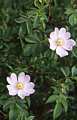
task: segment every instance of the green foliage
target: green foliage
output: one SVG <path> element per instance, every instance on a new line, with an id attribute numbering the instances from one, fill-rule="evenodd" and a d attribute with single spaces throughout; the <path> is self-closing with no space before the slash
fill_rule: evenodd
<path id="1" fill-rule="evenodd" d="M 53 114 L 53 118 L 55 119 L 61 115 L 62 111 L 62 106 L 58 101 L 55 106 Z"/>
<path id="2" fill-rule="evenodd" d="M 47 103 L 49 103 L 53 102 L 57 100 L 59 96 L 57 95 L 52 95 L 51 97 L 50 95 L 47 101 Z"/>
<path id="3" fill-rule="evenodd" d="M 0 120 L 4 119 L 7 120 L 55 120 L 53 119 L 60 120 L 77 120 L 77 46 L 75 47 L 73 51 L 69 53 L 69 56 L 63 58 L 59 58 L 55 53 L 55 52 L 50 50 L 48 40 L 50 32 L 52 32 L 55 27 L 60 27 L 58 28 L 64 27 L 71 32 L 72 37 L 76 42 L 77 38 L 77 1 L 75 0 L 21 0 L 0 0 Z M 10 75 L 13 72 L 17 74 L 22 71 L 31 76 L 31 80 L 35 83 L 35 88 L 36 92 L 29 98 L 27 97 L 23 100 L 19 99 L 19 97 L 15 96 L 16 97 L 9 96 L 6 86 L 7 84 L 6 77 Z"/>

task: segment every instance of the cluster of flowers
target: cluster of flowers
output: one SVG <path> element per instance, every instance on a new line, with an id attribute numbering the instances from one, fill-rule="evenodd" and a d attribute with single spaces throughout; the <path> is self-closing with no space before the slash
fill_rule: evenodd
<path id="1" fill-rule="evenodd" d="M 22 72 L 18 75 L 18 79 L 17 76 L 15 73 L 12 73 L 10 77 L 7 77 L 7 81 L 9 85 L 7 85 L 7 88 L 9 92 L 9 96 L 10 95 L 14 96 L 17 95 L 22 99 L 26 98 L 25 97 L 25 96 L 29 96 L 35 92 L 35 88 L 34 90 L 35 84 L 32 82 L 30 82 L 30 77 L 29 75 L 25 75 L 25 74 L 26 73 Z M 50 44 L 50 49 L 55 50 L 56 50 L 56 54 L 60 56 L 61 57 L 67 56 L 68 55 L 68 51 L 71 51 L 76 44 L 76 42 L 72 39 L 71 38 L 71 34 L 68 32 L 67 32 L 65 28 L 61 28 L 60 30 L 57 28 L 55 28 L 54 32 L 51 32 L 50 34 L 50 38 L 48 39 Z"/>

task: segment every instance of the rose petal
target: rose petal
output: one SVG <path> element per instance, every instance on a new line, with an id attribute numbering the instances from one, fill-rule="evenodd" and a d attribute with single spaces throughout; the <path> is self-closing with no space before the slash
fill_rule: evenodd
<path id="1" fill-rule="evenodd" d="M 71 36 L 71 35 L 68 31 L 67 33 L 65 28 L 61 28 L 59 32 L 59 39 L 68 40 Z"/>
<path id="2" fill-rule="evenodd" d="M 50 43 L 50 49 L 55 50 L 57 46 L 56 43 L 56 41 L 49 39 L 48 39 Z"/>
<path id="3" fill-rule="evenodd" d="M 76 42 L 74 40 L 70 39 L 67 41 L 65 41 L 65 45 L 64 43 L 63 48 L 69 51 L 71 51 L 76 44 Z"/>
<path id="4" fill-rule="evenodd" d="M 23 93 L 24 92 L 28 94 L 29 92 L 29 95 L 34 93 L 36 91 L 33 89 L 35 86 L 36 85 L 32 82 L 28 82 L 30 83 L 24 83 L 25 85 L 23 89 Z"/>
<path id="5" fill-rule="evenodd" d="M 31 89 L 33 89 L 35 86 L 36 85 L 32 82 L 28 82 L 30 83 L 26 84 L 26 88 Z"/>
<path id="6" fill-rule="evenodd" d="M 12 73 L 10 77 L 7 77 L 7 82 L 10 84 L 16 84 L 17 82 L 17 77 L 15 73 Z"/>
<path id="7" fill-rule="evenodd" d="M 9 92 L 9 96 L 10 95 L 14 96 L 17 95 L 17 91 L 18 92 L 16 88 L 14 87 L 16 86 L 11 85 L 7 85 L 7 88 Z"/>
<path id="8" fill-rule="evenodd" d="M 18 92 L 18 96 L 22 99 L 26 98 L 25 97 L 25 96 L 29 96 L 30 94 L 29 93 L 22 90 L 19 90 Z"/>
<path id="9" fill-rule="evenodd" d="M 64 28 L 60 28 L 59 33 L 60 34 L 66 33 L 66 29 Z"/>
<path id="10" fill-rule="evenodd" d="M 67 39 L 69 39 L 71 36 L 70 32 L 66 32 Z"/>
<path id="11" fill-rule="evenodd" d="M 76 43 L 73 39 L 69 39 L 70 42 L 73 47 L 74 45 L 75 47 Z"/>
<path id="12" fill-rule="evenodd" d="M 28 82 L 30 81 L 30 76 L 28 75 L 25 76 L 25 81 Z"/>
<path id="13" fill-rule="evenodd" d="M 24 71 L 23 73 L 22 71 L 18 76 L 18 82 L 29 82 L 30 80 L 30 76 L 29 75 L 25 75 Z"/>
<path id="14" fill-rule="evenodd" d="M 14 81 L 16 84 L 17 80 L 17 75 L 14 73 L 12 73 L 10 77 L 12 81 Z"/>
<path id="15" fill-rule="evenodd" d="M 57 54 L 61 57 L 67 56 L 68 54 L 68 52 L 64 49 L 61 47 L 57 47 L 56 51 L 56 55 Z"/>
<path id="16" fill-rule="evenodd" d="M 30 94 L 32 94 L 36 91 L 33 89 L 29 89 L 28 92 Z"/>
<path id="17" fill-rule="evenodd" d="M 55 31 L 50 33 L 50 39 L 55 40 L 57 40 L 58 36 L 59 30 L 58 28 L 55 28 Z"/>
<path id="18" fill-rule="evenodd" d="M 25 80 L 25 74 L 26 73 L 23 72 L 19 73 L 18 78 L 18 82 L 24 82 Z"/>

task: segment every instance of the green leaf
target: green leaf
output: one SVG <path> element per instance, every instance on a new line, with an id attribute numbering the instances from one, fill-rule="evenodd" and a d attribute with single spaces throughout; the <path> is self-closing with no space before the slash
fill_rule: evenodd
<path id="1" fill-rule="evenodd" d="M 38 28 L 39 26 L 39 16 L 37 14 L 34 19 L 33 28 Z"/>
<path id="2" fill-rule="evenodd" d="M 61 94 L 59 98 L 60 98 L 60 102 L 61 102 L 64 108 L 65 112 L 67 112 L 68 108 L 67 97 L 62 94 Z"/>
<path id="3" fill-rule="evenodd" d="M 26 19 L 22 17 L 20 17 L 15 20 L 17 23 L 22 23 L 26 22 Z"/>
<path id="4" fill-rule="evenodd" d="M 54 102 L 58 99 L 58 95 L 52 95 L 51 97 L 50 95 L 46 103 L 50 103 Z"/>
<path id="5" fill-rule="evenodd" d="M 76 76 L 77 74 L 77 69 L 74 65 L 72 68 L 72 76 Z"/>
<path id="6" fill-rule="evenodd" d="M 36 38 L 35 40 L 35 35 L 33 40 L 33 36 L 28 36 L 30 37 L 26 37 L 25 40 L 26 42 L 32 44 L 30 43 L 35 44 L 40 44 L 40 43 Z"/>
<path id="7" fill-rule="evenodd" d="M 37 46 L 37 44 L 28 44 L 23 48 L 23 52 L 25 56 L 29 56 L 35 53 Z"/>
<path id="8" fill-rule="evenodd" d="M 38 8 L 40 8 L 40 4 L 38 0 L 34 0 L 34 5 Z"/>
<path id="9" fill-rule="evenodd" d="M 17 118 L 16 117 L 15 115 L 16 115 L 14 107 L 14 105 L 10 105 L 9 118 L 9 120 L 13 120 Z"/>
<path id="10" fill-rule="evenodd" d="M 29 118 L 28 116 L 28 120 L 33 120 L 34 118 L 34 116 L 30 116 Z"/>
<path id="11" fill-rule="evenodd" d="M 9 112 L 9 120 L 13 120 L 13 116 L 14 116 L 12 108 Z"/>
<path id="12" fill-rule="evenodd" d="M 61 103 L 57 102 L 54 109 L 53 116 L 54 120 L 56 119 L 61 115 L 62 111 L 62 107 Z"/>
<path id="13" fill-rule="evenodd" d="M 28 34 L 31 34 L 32 30 L 32 27 L 31 22 L 26 21 L 28 22 L 26 22 L 27 30 Z"/>
<path id="14" fill-rule="evenodd" d="M 63 73 L 65 77 L 69 76 L 70 72 L 68 67 L 63 67 L 65 68 L 61 68 L 61 72 Z"/>
<path id="15" fill-rule="evenodd" d="M 72 14 L 69 18 L 69 23 L 73 26 L 77 24 L 77 14 Z"/>
<path id="16" fill-rule="evenodd" d="M 72 8 L 67 8 L 65 14 L 70 15 L 74 13 L 74 9 Z"/>

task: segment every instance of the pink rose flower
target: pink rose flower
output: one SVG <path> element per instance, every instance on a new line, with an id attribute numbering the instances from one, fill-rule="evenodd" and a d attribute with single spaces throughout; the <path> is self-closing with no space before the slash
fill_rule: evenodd
<path id="1" fill-rule="evenodd" d="M 25 74 L 26 73 L 22 72 L 18 75 L 18 79 L 17 76 L 15 73 L 12 73 L 10 77 L 7 77 L 7 81 L 9 85 L 7 85 L 7 88 L 9 92 L 9 95 L 13 96 L 17 95 L 22 99 L 24 99 L 25 96 L 30 96 L 31 93 L 32 95 L 35 91 L 34 88 L 35 84 L 32 82 L 30 82 L 30 76 L 29 75 L 25 75 Z"/>
<path id="2" fill-rule="evenodd" d="M 69 38 L 71 37 L 71 34 L 68 32 L 67 32 L 65 28 L 61 28 L 60 30 L 57 28 L 56 27 L 54 31 L 50 33 L 50 38 L 48 39 L 50 44 L 50 49 L 55 50 L 56 50 L 56 54 L 60 56 L 61 57 L 67 56 L 68 55 L 68 51 L 72 51 L 73 47 L 77 44 L 76 43 L 73 39 Z"/>

